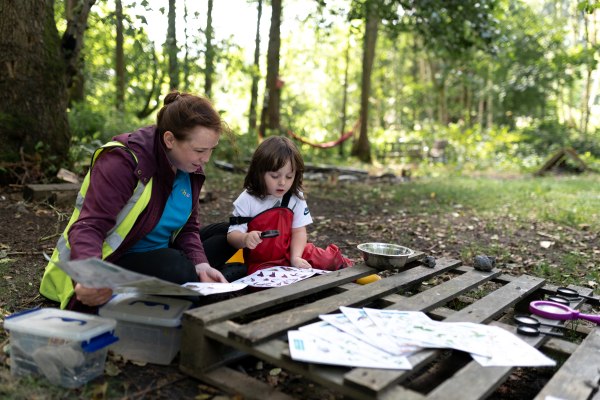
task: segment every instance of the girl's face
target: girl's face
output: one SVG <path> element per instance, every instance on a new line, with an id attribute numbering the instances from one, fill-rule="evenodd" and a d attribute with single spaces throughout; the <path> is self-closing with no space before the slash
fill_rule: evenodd
<path id="1" fill-rule="evenodd" d="M 186 140 L 177 140 L 171 131 L 167 131 L 164 135 L 165 146 L 170 150 L 166 153 L 171 163 L 175 168 L 188 173 L 194 172 L 205 165 L 209 160 L 212 153 L 218 144 L 220 136 L 216 131 L 202 126 L 197 126 L 190 131 Z"/>
<path id="2" fill-rule="evenodd" d="M 275 197 L 280 198 L 290 189 L 294 181 L 295 176 L 295 172 L 290 161 L 287 161 L 285 165 L 280 169 L 276 171 L 267 171 L 264 175 L 264 179 L 268 194 Z"/>

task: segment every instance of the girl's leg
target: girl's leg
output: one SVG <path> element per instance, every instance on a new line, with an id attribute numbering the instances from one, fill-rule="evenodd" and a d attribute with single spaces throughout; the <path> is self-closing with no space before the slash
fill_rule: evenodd
<path id="1" fill-rule="evenodd" d="M 195 267 L 191 261 L 179 250 L 171 248 L 166 248 L 145 252 L 128 253 L 116 261 L 115 264 L 132 271 L 155 277 L 178 284 L 182 284 L 188 282 L 197 282 L 199 279 L 195 271 Z"/>

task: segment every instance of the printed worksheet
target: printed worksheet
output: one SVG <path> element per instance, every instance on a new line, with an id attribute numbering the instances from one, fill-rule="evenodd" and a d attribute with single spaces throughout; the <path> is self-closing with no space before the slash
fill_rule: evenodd
<path id="1" fill-rule="evenodd" d="M 331 272 L 329 271 L 321 270 L 309 268 L 310 269 L 292 267 L 290 266 L 275 266 L 257 271 L 243 278 L 237 280 L 231 283 L 239 283 L 254 287 L 267 288 L 285 286 L 305 279 L 317 274 L 323 274 Z"/>
<path id="2" fill-rule="evenodd" d="M 379 348 L 384 348 L 388 353 L 396 355 L 406 355 L 415 352 L 418 348 L 419 343 L 410 339 L 404 340 L 398 340 L 390 335 L 388 332 L 381 329 L 371 320 L 363 309 L 347 307 L 340 307 L 341 311 L 356 328 L 361 331 L 363 335 L 372 343 L 378 343 Z"/>
<path id="3" fill-rule="evenodd" d="M 450 348 L 480 355 L 490 356 L 493 349 L 494 344 L 482 328 L 483 324 L 441 322 L 425 319 L 417 312 L 408 312 L 392 310 L 382 310 L 365 308 L 364 310 L 380 329 L 384 329 L 388 334 L 399 340 L 413 340 L 419 345 L 426 347 Z"/>
<path id="4" fill-rule="evenodd" d="M 381 350 L 344 332 L 323 320 L 300 328 L 298 331 L 288 331 L 288 335 L 290 350 L 293 359 L 326 364 L 389 369 L 412 369 L 411 365 L 406 357 L 392 355 Z"/>
<path id="5" fill-rule="evenodd" d="M 484 325 L 482 330 L 487 334 L 494 343 L 493 352 L 490 357 L 486 357 L 472 354 L 474 360 L 484 367 L 501 366 L 530 367 L 551 366 L 555 366 L 556 362 L 545 355 L 535 348 L 524 341 L 516 335 L 500 327 L 494 326 Z"/>

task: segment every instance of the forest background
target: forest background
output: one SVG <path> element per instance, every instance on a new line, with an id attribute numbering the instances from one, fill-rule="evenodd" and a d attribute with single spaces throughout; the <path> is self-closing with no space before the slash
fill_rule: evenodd
<path id="1" fill-rule="evenodd" d="M 0 174 L 3 183 L 51 180 L 61 166 L 84 172 L 91 151 L 113 135 L 151 123 L 166 91 L 175 89 L 208 95 L 222 112 L 237 140 L 223 144 L 215 157 L 242 164 L 257 143 L 259 132 L 266 135 L 292 132 L 315 145 L 302 145 L 306 160 L 360 166 L 392 166 L 394 160 L 384 158 L 387 142 L 417 142 L 420 154 L 411 154 L 422 164 L 416 173 L 435 174 L 441 170 L 462 174 L 472 170 L 533 171 L 557 148 L 572 147 L 591 168 L 600 156 L 600 72 L 598 66 L 598 1 L 494 0 L 365 0 L 271 1 L 229 0 L 216 2 L 92 0 L 43 1 L 27 0 L 19 2 L 0 0 L 0 58 L 3 64 L 0 85 L 4 98 L 0 106 Z M 441 143 L 447 151 L 434 169 L 427 155 Z M 336 144 L 324 151 L 322 143 Z"/>
<path id="2" fill-rule="evenodd" d="M 600 136 L 599 2 L 591 0 L 207 0 L 203 1 L 159 0 L 0 0 L 0 314 L 4 316 L 30 307 L 50 305 L 37 292 L 46 262 L 41 254 L 51 252 L 71 213 L 71 206 L 23 201 L 22 189 L 26 184 L 55 182 L 61 166 L 83 176 L 93 150 L 112 136 L 152 123 L 166 93 L 173 88 L 209 96 L 231 128 L 233 140 L 222 140 L 213 157 L 244 168 L 262 133 L 266 135 L 294 133 L 309 145 L 296 139 L 307 162 L 369 170 L 372 178 L 354 181 L 305 180 L 314 219 L 308 239 L 318 244 L 334 243 L 358 262 L 357 243 L 367 241 L 396 242 L 432 255 L 459 259 L 468 265 L 478 253 L 495 256 L 504 273 L 537 275 L 557 284 L 578 284 L 597 289 L 600 282 L 600 212 L 599 174 Z M 10 374 L 7 332 L 0 329 L 0 395 L 9 398 L 195 398 L 216 392 L 179 373 L 175 365 L 163 369 L 108 360 L 113 374 L 78 391 L 67 393 L 46 383 L 16 380 Z M 244 176 L 218 170 L 211 164 L 207 184 L 214 197 L 202 210 L 204 223 L 226 220 Z M 531 177 L 550 156 L 570 147 L 593 173 L 574 176 Z M 311 389 L 303 379 L 275 377 L 266 366 L 255 374 L 288 393 Z M 532 398 L 516 389 L 536 387 L 516 374 L 492 398 Z M 390 157 L 391 143 L 403 145 L 401 157 Z M 388 175 L 408 170 L 414 179 L 396 179 Z M 334 398 L 304 393 L 306 399 Z"/>

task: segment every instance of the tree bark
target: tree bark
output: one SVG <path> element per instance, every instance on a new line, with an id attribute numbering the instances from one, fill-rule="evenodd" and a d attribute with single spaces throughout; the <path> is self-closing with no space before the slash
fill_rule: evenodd
<path id="1" fill-rule="evenodd" d="M 54 17 L 54 1 L 24 0 L 20 1 L 0 0 L 0 91 L 3 97 L 0 106 L 0 162 L 19 162 L 24 157 L 30 158 L 44 165 L 60 165 L 68 159 L 70 135 L 66 112 L 68 97 L 67 83 L 72 75 L 68 75 L 68 62 L 78 56 L 78 37 L 70 37 L 63 45 L 68 44 L 68 48 L 61 47 L 61 40 L 58 33 Z M 0 181 L 9 178 L 3 175 Z"/>
<path id="2" fill-rule="evenodd" d="M 124 49 L 123 9 L 121 0 L 115 0 L 116 37 L 115 60 L 115 73 L 116 95 L 116 109 L 121 112 L 124 112 L 125 94 L 125 72 Z"/>
<path id="3" fill-rule="evenodd" d="M 81 54 L 78 58 L 76 66 L 76 73 L 72 78 L 72 82 L 69 91 L 69 98 L 68 102 L 70 107 L 74 103 L 83 101 L 85 92 L 85 78 L 83 73 L 85 66 L 84 58 Z M 72 21 L 80 8 L 78 5 L 78 0 L 65 0 L 65 16 L 67 21 Z M 83 49 L 83 41 L 84 37 L 83 33 L 80 39 Z M 87 13 L 85 16 L 86 25 L 87 27 Z"/>
<path id="4" fill-rule="evenodd" d="M 351 29 L 349 29 L 345 52 L 345 66 L 344 73 L 343 90 L 343 94 L 341 110 L 341 123 L 340 136 L 344 135 L 346 127 L 347 109 L 347 102 L 349 82 L 349 74 L 350 52 L 351 42 L 350 44 L 351 33 Z M 339 145 L 339 155 L 343 157 L 344 153 L 344 144 L 342 141 Z"/>
<path id="5" fill-rule="evenodd" d="M 205 32 L 206 41 L 205 62 L 205 82 L 204 87 L 205 95 L 210 98 L 211 97 L 213 80 L 214 70 L 214 52 L 213 39 L 214 33 L 213 31 L 212 20 L 213 0 L 208 0 L 207 21 Z"/>
<path id="6" fill-rule="evenodd" d="M 166 50 L 169 62 L 169 84 L 171 90 L 179 90 L 179 68 L 177 55 L 178 53 L 176 35 L 176 15 L 175 0 L 169 0 L 168 19 L 168 24 L 166 46 Z"/>
<path id="7" fill-rule="evenodd" d="M 183 75 L 183 81 L 182 83 L 184 92 L 189 92 L 190 67 L 189 52 L 190 54 L 189 43 L 190 38 L 188 34 L 188 10 L 187 5 L 188 4 L 184 3 L 184 56 L 182 69 Z"/>
<path id="8" fill-rule="evenodd" d="M 370 144 L 368 136 L 369 108 L 369 104 L 371 84 L 371 78 L 377 38 L 379 20 L 374 9 L 375 6 L 372 1 L 367 1 L 367 10 L 363 48 L 362 78 L 361 83 L 361 95 L 360 132 L 358 140 L 354 144 L 352 151 L 352 155 L 358 157 L 361 161 L 370 163 L 372 161 L 371 157 Z"/>
<path id="9" fill-rule="evenodd" d="M 249 112 L 249 126 L 248 131 L 252 132 L 256 129 L 257 121 L 257 111 L 256 111 L 258 95 L 258 86 L 260 75 L 260 25 L 262 14 L 262 0 L 258 0 L 257 9 L 257 18 L 255 42 L 254 59 L 252 74 L 251 97 Z"/>
<path id="10" fill-rule="evenodd" d="M 265 97 L 261 118 L 261 124 L 260 131 L 266 135 L 266 129 L 276 130 L 280 129 L 280 92 L 281 88 L 279 76 L 280 31 L 282 7 L 282 0 L 272 0 L 272 10 L 270 32 L 267 56 L 267 71 Z"/>

